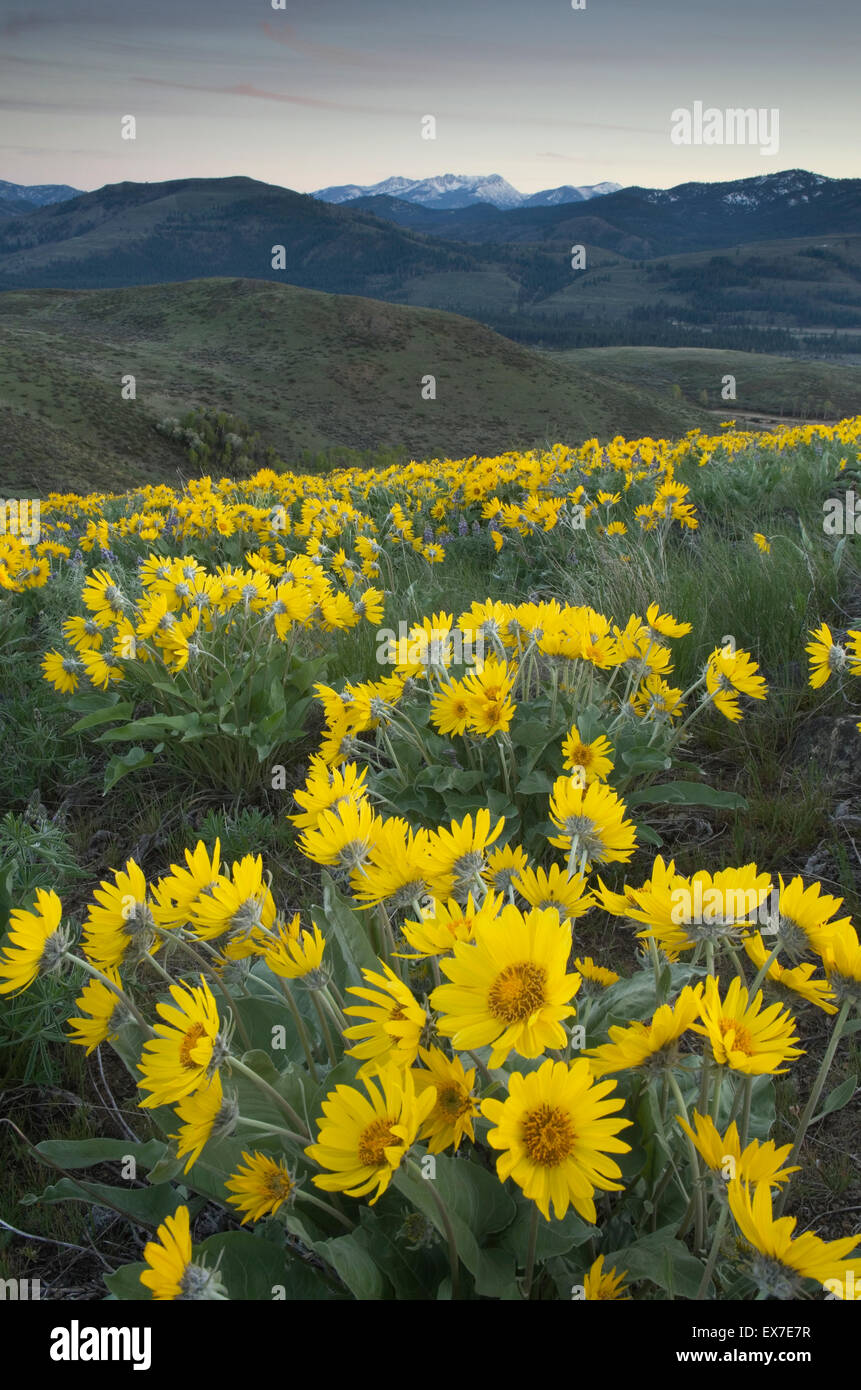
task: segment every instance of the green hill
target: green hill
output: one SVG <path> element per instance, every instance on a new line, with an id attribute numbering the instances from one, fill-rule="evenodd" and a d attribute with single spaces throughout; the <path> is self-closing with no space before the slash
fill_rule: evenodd
<path id="1" fill-rule="evenodd" d="M 211 279 L 109 291 L 21 291 L 0 295 L 0 482 L 7 495 L 58 490 L 117 490 L 145 480 L 176 479 L 178 469 L 189 471 L 183 448 L 157 431 L 158 423 L 197 407 L 227 411 L 247 421 L 288 465 L 303 451 L 342 445 L 357 449 L 401 446 L 415 457 L 462 457 L 620 433 L 676 436 L 711 418 L 696 406 L 670 399 L 514 344 L 469 319 L 434 311 L 241 279 Z M 436 400 L 422 400 L 422 378 L 436 378 Z M 122 400 L 122 378 L 135 377 L 136 400 Z"/>
<path id="2" fill-rule="evenodd" d="M 765 354 L 706 349 L 637 347 L 578 349 L 547 355 L 555 362 L 567 362 L 572 368 L 633 385 L 661 399 L 673 399 L 680 391 L 683 400 L 731 418 L 738 412 L 808 419 L 837 419 L 861 413 L 861 366 L 788 359 Z M 721 391 L 723 378 L 729 374 L 735 378 L 736 401 L 723 401 Z"/>

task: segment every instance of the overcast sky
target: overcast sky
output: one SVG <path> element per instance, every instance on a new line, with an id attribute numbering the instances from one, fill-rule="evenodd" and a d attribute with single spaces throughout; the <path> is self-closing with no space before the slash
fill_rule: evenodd
<path id="1" fill-rule="evenodd" d="M 442 172 L 500 174 L 524 192 L 603 180 L 665 188 L 688 180 L 728 179 L 799 167 L 834 176 L 859 176 L 861 4 L 856 0 L 590 0 L 576 12 L 568 0 L 286 0 L 286 9 L 274 9 L 272 0 L 0 0 L 0 178 L 23 184 L 66 183 L 89 191 L 106 183 L 242 174 L 306 192 L 334 183 L 372 183 L 396 173 L 418 179 Z M 753 146 L 673 145 L 670 113 L 698 101 L 706 107 L 779 109 L 779 150 L 769 157 Z M 137 139 L 121 139 L 121 117 L 135 115 Z M 422 140 L 422 116 L 435 116 L 437 139 Z"/>

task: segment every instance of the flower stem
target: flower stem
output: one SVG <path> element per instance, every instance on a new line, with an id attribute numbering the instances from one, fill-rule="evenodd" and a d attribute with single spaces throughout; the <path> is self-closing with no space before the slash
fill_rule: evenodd
<path id="1" fill-rule="evenodd" d="M 413 1177 L 427 1186 L 438 1213 L 444 1229 L 448 1245 L 449 1258 L 452 1288 L 452 1300 L 457 1300 L 459 1296 L 459 1260 L 456 1239 L 448 1211 L 442 1199 L 434 1188 L 433 1179 L 427 1180 L 423 1179 L 421 1172 L 415 1160 L 407 1158 L 407 1169 Z"/>
<path id="2" fill-rule="evenodd" d="M 719 1251 L 729 1212 L 729 1206 L 726 1202 L 721 1209 L 708 1259 L 696 1296 L 696 1300 L 703 1300 L 710 1283 Z"/>
<path id="3" fill-rule="evenodd" d="M 287 1116 L 291 1124 L 300 1134 L 304 1134 L 306 1140 L 311 1138 L 304 1122 L 288 1101 L 257 1073 L 239 1059 L 232 1055 L 227 1059 L 231 1071 L 235 1071 L 244 1076 L 254 1084 L 274 1102 Z"/>
<path id="4" fill-rule="evenodd" d="M 835 1054 L 851 1004 L 851 1000 L 845 999 L 835 1023 L 834 1029 L 813 1088 L 800 1120 L 796 1138 L 787 1161 L 787 1166 L 792 1166 L 796 1161 L 806 1133 L 816 1108 Z M 777 1205 L 777 1215 L 781 1214 L 784 1207 L 789 1184 L 785 1184 Z"/>
<path id="5" fill-rule="evenodd" d="M 537 1206 L 533 1205 L 530 1220 L 524 1279 L 522 1289 L 523 1300 L 529 1300 L 531 1292 L 533 1280 L 537 1246 L 539 1212 Z"/>

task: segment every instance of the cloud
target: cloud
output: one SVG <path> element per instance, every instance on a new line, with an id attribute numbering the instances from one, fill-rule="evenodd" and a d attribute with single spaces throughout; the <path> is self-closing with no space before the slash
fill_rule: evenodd
<path id="1" fill-rule="evenodd" d="M 354 49 L 315 43 L 301 38 L 295 27 L 286 22 L 279 24 L 277 32 L 270 23 L 264 21 L 262 28 L 265 35 L 271 41 L 289 48 L 308 57 L 317 58 L 329 63 L 370 68 L 376 70 L 382 65 L 389 66 L 393 56 L 390 52 L 385 55 L 364 53 Z M 401 65 L 401 58 L 398 54 L 397 64 Z"/>
<path id="2" fill-rule="evenodd" d="M 415 115 L 415 111 L 388 107 L 365 106 L 354 103 L 338 102 L 320 98 L 268 91 L 248 83 L 237 84 L 230 86 L 204 85 L 174 82 L 162 79 L 139 77 L 133 80 L 142 84 L 175 90 L 209 93 L 224 96 L 235 96 L 344 112 L 383 115 Z"/>

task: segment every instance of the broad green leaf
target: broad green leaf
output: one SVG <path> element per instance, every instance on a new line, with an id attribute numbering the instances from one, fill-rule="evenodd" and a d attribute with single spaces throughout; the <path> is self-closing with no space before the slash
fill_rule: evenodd
<path id="1" fill-rule="evenodd" d="M 674 1297 L 695 1299 L 704 1271 L 704 1265 L 691 1254 L 681 1242 L 675 1239 L 675 1225 L 668 1225 L 643 1237 L 625 1248 L 607 1254 L 604 1263 L 604 1270 L 615 1268 L 619 1274 L 627 1270 L 626 1285 L 641 1279 L 648 1279 Z"/>
<path id="2" fill-rule="evenodd" d="M 367 929 L 358 914 L 352 910 L 347 901 L 339 891 L 330 875 L 324 870 L 322 874 L 323 892 L 323 916 L 328 927 L 333 930 L 347 966 L 353 971 L 354 983 L 359 981 L 362 968 L 379 971 L 379 961 L 371 944 Z M 364 913 L 365 922 L 370 914 Z"/>
<path id="3" fill-rule="evenodd" d="M 129 720 L 134 712 L 134 705 L 130 702 L 115 702 L 94 710 L 78 721 L 70 728 L 69 733 L 78 733 L 112 720 Z"/>
<path id="4" fill-rule="evenodd" d="M 229 1231 L 213 1235 L 194 1247 L 195 1260 L 203 1258 L 208 1268 L 213 1268 L 218 1261 L 220 1275 L 232 1301 L 311 1301 L 336 1299 L 345 1296 L 334 1291 L 318 1271 L 288 1247 L 248 1231 Z"/>
<path id="5" fill-rule="evenodd" d="M 149 752 L 137 744 L 124 755 L 115 755 L 111 757 L 105 769 L 103 789 L 103 795 L 107 794 L 121 779 L 130 773 L 152 765 L 155 760 L 155 750 Z M 163 745 L 159 745 L 160 752 Z"/>
<path id="6" fill-rule="evenodd" d="M 126 1140 L 105 1138 L 94 1138 L 82 1140 L 45 1140 L 36 1145 L 36 1150 L 46 1158 L 67 1169 L 84 1168 L 113 1160 L 120 1162 L 129 1155 L 134 1157 L 138 1165 L 148 1170 L 164 1156 L 167 1146 L 163 1141 L 155 1139 L 143 1143 Z"/>
<path id="7" fill-rule="evenodd" d="M 173 1214 L 181 1203 L 181 1199 L 174 1187 L 167 1183 L 143 1188 L 82 1181 L 80 1185 L 71 1179 L 64 1177 L 57 1183 L 49 1186 L 40 1194 L 31 1194 L 22 1200 L 22 1204 L 49 1203 L 71 1200 L 117 1209 L 136 1223 L 154 1230 L 168 1215 Z"/>
<path id="8" fill-rule="evenodd" d="M 712 806 L 717 808 L 747 810 L 748 804 L 745 798 L 736 793 L 717 789 L 708 785 L 684 781 L 669 783 L 640 789 L 624 796 L 627 807 L 649 804 Z"/>
<path id="9" fill-rule="evenodd" d="M 853 1097 L 858 1085 L 858 1076 L 854 1072 L 837 1086 L 833 1088 L 823 1102 L 822 1108 L 811 1123 L 816 1121 L 844 1107 Z"/>
<path id="10" fill-rule="evenodd" d="M 143 1262 L 124 1265 L 109 1275 L 104 1275 L 104 1281 L 113 1299 L 120 1301 L 152 1301 L 152 1291 L 140 1282 L 140 1275 L 149 1267 Z"/>

